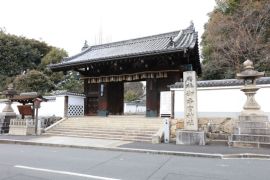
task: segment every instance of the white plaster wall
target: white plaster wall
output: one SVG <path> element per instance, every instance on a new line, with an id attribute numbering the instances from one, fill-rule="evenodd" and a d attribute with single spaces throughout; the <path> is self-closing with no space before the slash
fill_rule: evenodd
<path id="1" fill-rule="evenodd" d="M 46 102 L 42 102 L 39 110 L 38 113 L 39 116 L 54 116 L 52 115 L 63 117 L 64 115 L 64 97 L 62 96 L 58 97 L 56 97 L 56 100 L 50 100 Z M 14 111 L 17 115 L 19 115 L 19 111 L 18 110 L 17 105 L 22 105 L 22 104 L 15 102 L 11 104 Z M 0 111 L 1 113 L 4 107 L 5 107 L 5 103 L 1 102 L 0 103 Z"/>
<path id="2" fill-rule="evenodd" d="M 39 116 L 53 116 L 53 115 L 57 116 L 64 117 L 64 96 L 56 96 L 56 99 L 54 100 L 50 100 L 46 102 L 42 102 L 41 105 L 40 109 L 39 110 Z"/>
<path id="3" fill-rule="evenodd" d="M 142 105 L 135 106 L 137 105 L 134 104 L 124 103 L 124 113 L 145 113 L 146 111 L 146 106 Z"/>
<path id="4" fill-rule="evenodd" d="M 198 117 L 237 117 L 242 110 L 245 102 L 246 101 L 246 97 L 242 91 L 240 91 L 240 87 L 215 87 L 211 88 L 198 88 L 197 94 L 198 102 Z M 262 85 L 260 90 L 256 93 L 256 99 L 259 104 L 261 108 L 266 114 L 270 115 L 270 85 Z M 184 107 L 184 97 L 183 88 L 175 89 L 175 103 L 174 110 L 176 119 L 183 117 Z"/>
<path id="5" fill-rule="evenodd" d="M 78 96 L 69 96 L 68 99 L 68 104 L 71 105 L 79 105 L 84 106 L 84 97 Z"/>

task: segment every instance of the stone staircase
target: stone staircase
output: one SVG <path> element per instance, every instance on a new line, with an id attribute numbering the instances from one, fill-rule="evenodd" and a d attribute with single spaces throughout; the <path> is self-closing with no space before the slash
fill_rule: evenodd
<path id="1" fill-rule="evenodd" d="M 158 118 L 147 118 L 140 116 L 110 116 L 108 117 L 89 117 L 69 118 L 65 120 L 57 125 L 46 131 L 43 135 L 60 136 L 80 137 L 89 138 L 105 139 L 120 140 L 132 141 L 143 142 L 152 142 L 152 136 L 157 133 L 162 126 L 162 119 Z"/>

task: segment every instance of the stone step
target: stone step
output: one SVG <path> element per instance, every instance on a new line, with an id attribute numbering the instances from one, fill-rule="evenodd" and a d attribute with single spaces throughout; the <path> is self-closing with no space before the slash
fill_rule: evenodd
<path id="1" fill-rule="evenodd" d="M 268 128 L 234 128 L 233 130 L 234 134 L 244 134 L 259 135 L 270 135 L 270 129 Z"/>
<path id="2" fill-rule="evenodd" d="M 74 131 L 72 132 L 76 131 L 81 132 L 79 131 L 94 132 L 121 132 L 138 133 L 156 133 L 157 129 L 131 129 L 125 128 L 127 129 L 120 129 L 104 128 L 94 128 L 96 127 L 89 128 L 91 127 L 83 128 L 78 128 L 74 127 L 70 128 L 66 129 L 68 128 L 57 127 L 59 128 L 53 128 L 52 130 L 56 129 L 60 131 Z"/>
<path id="3" fill-rule="evenodd" d="M 106 133 L 98 132 L 100 133 L 85 132 L 75 133 L 68 131 L 69 132 L 57 131 L 51 131 L 47 133 L 56 134 L 73 134 L 85 136 L 85 135 L 98 136 L 96 137 L 103 136 L 108 136 L 125 137 L 137 137 L 149 139 L 152 138 L 152 134 L 145 135 L 143 134 L 130 134 L 116 133 L 118 132 L 112 133 Z"/>
<path id="4" fill-rule="evenodd" d="M 92 123 L 86 124 L 78 124 L 74 123 L 70 124 L 66 123 L 61 124 L 65 126 L 81 126 L 79 127 L 88 126 L 110 126 L 123 127 L 127 127 L 125 126 L 130 127 L 158 127 L 162 125 L 160 124 L 155 125 L 147 124 L 115 124 L 111 123 L 97 124 Z"/>
<path id="5" fill-rule="evenodd" d="M 237 122 L 237 127 L 244 128 L 268 128 L 269 122 L 267 121 L 262 122 L 246 121 L 239 121 L 241 122 Z"/>
<path id="6" fill-rule="evenodd" d="M 79 126 L 64 126 L 60 125 L 53 128 L 69 129 L 90 129 L 88 130 L 97 129 L 118 130 L 128 130 L 141 131 L 139 130 L 150 131 L 157 130 L 161 127 L 163 126 L 155 127 L 130 127 L 126 126 L 126 127 L 108 126 L 81 126 L 83 127 Z"/>
<path id="7" fill-rule="evenodd" d="M 162 126 L 162 120 L 148 120 L 142 119 L 138 120 L 134 119 L 133 120 L 129 119 L 127 120 L 123 118 L 113 118 L 109 119 L 105 118 L 100 118 L 94 117 L 96 118 L 70 118 L 62 122 L 46 132 L 45 135 L 63 136 L 80 137 L 96 138 L 105 139 L 115 139 L 122 140 L 137 141 L 150 142 L 152 141 L 152 137 Z"/>
<path id="8" fill-rule="evenodd" d="M 79 135 L 73 134 L 57 133 L 59 134 L 49 133 L 50 132 L 46 133 L 43 135 L 52 136 L 61 136 L 76 137 L 89 138 L 100 139 L 104 139 L 119 140 L 128 141 L 145 142 L 151 142 L 152 139 L 151 138 L 139 137 L 127 137 L 115 136 L 101 135 L 103 136 L 87 135 Z"/>
<path id="9" fill-rule="evenodd" d="M 58 124 L 64 127 L 70 127 L 74 126 L 79 127 L 122 127 L 120 128 L 125 127 L 135 127 L 133 128 L 139 127 L 143 127 L 156 128 L 162 126 L 160 125 L 138 125 L 122 124 L 97 124 L 99 125 L 95 124 L 74 124 L 76 123 L 71 124 L 67 124 L 63 123 L 64 124 Z"/>
<path id="10" fill-rule="evenodd" d="M 97 122 L 99 123 L 94 122 L 90 122 L 84 123 L 80 122 L 76 122 L 77 125 L 83 125 L 81 126 L 88 125 L 109 125 L 128 126 L 126 125 L 131 126 L 151 126 L 156 127 L 154 126 L 159 126 L 163 123 L 132 123 L 124 122 L 126 123 L 116 122 L 118 123 L 114 122 L 116 123 L 108 122 Z M 69 125 L 74 125 L 74 122 L 64 122 L 64 124 Z"/>
<path id="11" fill-rule="evenodd" d="M 125 119 L 109 118 L 92 118 L 94 119 L 88 118 L 85 119 L 81 118 L 68 118 L 67 121 L 72 121 L 89 122 L 135 122 L 139 123 L 156 122 L 161 122 L 164 120 L 160 119 L 144 119 L 146 118 L 142 119 Z"/>
<path id="12" fill-rule="evenodd" d="M 258 135 L 242 134 L 233 134 L 232 137 L 232 141 L 237 141 L 250 142 L 254 142 L 269 143 L 270 141 L 270 136 L 266 135 Z"/>
<path id="13" fill-rule="evenodd" d="M 155 132 L 147 133 L 135 133 L 127 131 L 123 132 L 119 131 L 113 131 L 109 132 L 105 131 L 83 131 L 79 130 L 75 131 L 69 130 L 71 131 L 64 131 L 60 129 L 60 130 L 58 129 L 54 129 L 56 130 L 52 130 L 48 132 L 55 133 L 60 133 L 65 132 L 65 133 L 82 134 L 104 134 L 119 135 L 123 135 L 130 136 L 134 135 L 143 136 L 151 136 L 155 134 Z"/>
<path id="14" fill-rule="evenodd" d="M 237 147 L 248 147 L 263 148 L 270 148 L 270 143 L 257 142 L 247 141 L 233 141 L 229 143 L 230 146 Z"/>
<path id="15" fill-rule="evenodd" d="M 105 119 L 97 120 L 88 120 L 72 119 L 68 119 L 64 122 L 73 122 L 73 121 L 77 122 L 86 123 L 90 122 L 101 123 L 105 122 L 116 123 L 120 122 L 121 123 L 140 123 L 138 124 L 143 123 L 162 123 L 162 121 L 160 120 L 140 120 L 142 121 L 134 120 L 115 120 L 117 119 L 113 120 L 103 120 Z"/>
<path id="16" fill-rule="evenodd" d="M 268 121 L 268 116 L 266 115 L 254 115 L 242 116 L 244 115 L 241 116 L 240 114 L 239 119 L 241 121 L 250 121 L 257 122 L 264 121 Z"/>
<path id="17" fill-rule="evenodd" d="M 122 129 L 127 128 L 131 129 L 129 128 L 138 129 L 155 129 L 160 127 L 163 125 L 155 126 L 138 126 L 122 125 L 109 125 L 111 124 L 105 125 L 107 124 L 103 125 L 80 125 L 74 124 L 72 125 L 60 124 L 56 126 L 59 127 L 70 128 L 75 127 L 82 128 L 89 127 L 104 128 L 111 128 Z"/>

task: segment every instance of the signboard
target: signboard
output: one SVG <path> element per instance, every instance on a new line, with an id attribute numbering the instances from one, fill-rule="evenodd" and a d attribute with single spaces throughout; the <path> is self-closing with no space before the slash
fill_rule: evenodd
<path id="1" fill-rule="evenodd" d="M 187 71 L 183 73 L 184 81 L 184 129 L 189 130 L 198 130 L 197 108 L 197 89 L 196 72 L 194 71 Z"/>
<path id="2" fill-rule="evenodd" d="M 18 106 L 18 110 L 21 115 L 28 116 L 32 116 L 33 112 L 31 105 L 18 105 L 17 108 Z"/>
<path id="3" fill-rule="evenodd" d="M 164 91 L 160 93 L 160 116 L 163 117 L 170 117 L 171 115 L 171 106 L 172 108 L 171 99 L 171 91 Z"/>

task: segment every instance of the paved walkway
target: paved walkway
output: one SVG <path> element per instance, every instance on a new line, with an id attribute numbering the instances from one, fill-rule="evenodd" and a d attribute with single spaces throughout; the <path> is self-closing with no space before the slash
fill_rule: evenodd
<path id="1" fill-rule="evenodd" d="M 161 154 L 179 155 L 188 156 L 210 157 L 215 158 L 242 158 L 244 157 L 249 158 L 253 157 L 260 158 L 270 158 L 270 149 L 262 148 L 239 148 L 229 147 L 224 143 L 212 143 L 205 146 L 179 145 L 173 143 L 167 144 L 152 144 L 148 143 L 134 142 L 114 140 L 97 139 L 83 138 L 70 137 L 52 136 L 22 136 L 4 135 L 0 135 L 0 143 L 19 144 L 39 145 L 50 146 L 57 146 L 70 147 L 81 148 L 114 150 L 136 152 L 141 152 Z"/>

